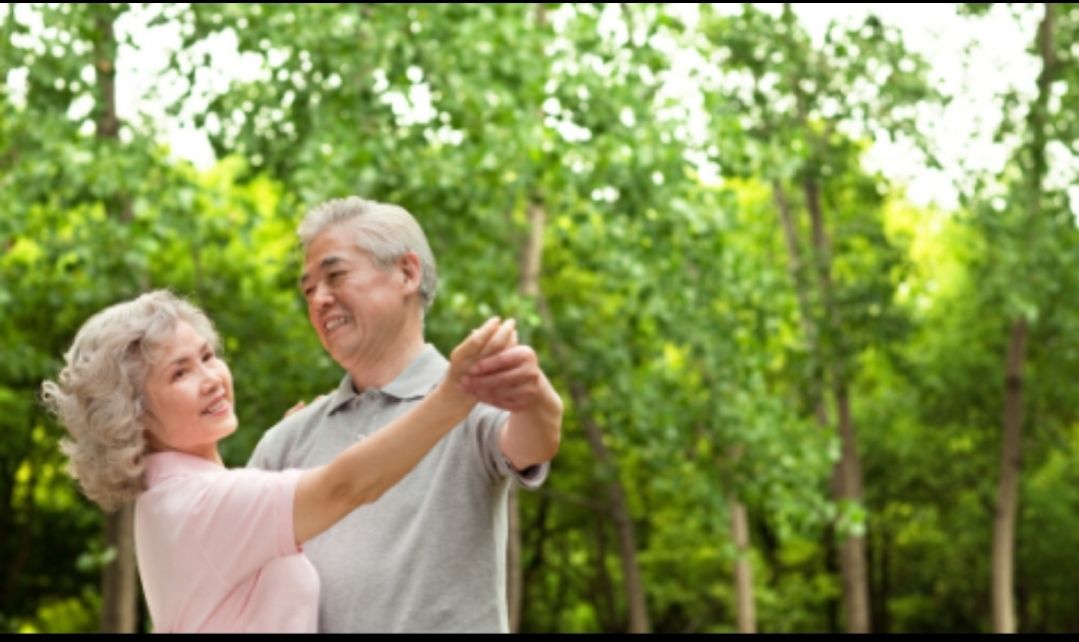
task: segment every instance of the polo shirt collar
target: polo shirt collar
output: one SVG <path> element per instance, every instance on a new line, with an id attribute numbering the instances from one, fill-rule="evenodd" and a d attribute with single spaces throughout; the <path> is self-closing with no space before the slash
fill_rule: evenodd
<path id="1" fill-rule="evenodd" d="M 331 396 L 329 402 L 329 410 L 330 414 L 335 412 L 347 404 L 358 395 L 353 388 L 350 374 L 346 373 L 336 389 Z"/>
<path id="2" fill-rule="evenodd" d="M 380 389 L 369 389 L 391 396 L 400 400 L 408 400 L 422 397 L 429 393 L 442 379 L 448 367 L 448 362 L 432 344 L 428 343 L 406 368 L 392 381 Z M 360 395 L 353 388 L 351 376 L 346 373 L 330 400 L 329 407 L 332 414 Z"/>
<path id="3" fill-rule="evenodd" d="M 429 393 L 442 379 L 447 369 L 448 362 L 433 345 L 428 343 L 403 372 L 383 388 L 383 392 L 402 400 L 412 399 L 422 397 Z"/>

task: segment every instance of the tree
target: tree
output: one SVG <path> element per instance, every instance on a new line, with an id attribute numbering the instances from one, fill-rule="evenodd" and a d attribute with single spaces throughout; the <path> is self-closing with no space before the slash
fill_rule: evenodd
<path id="1" fill-rule="evenodd" d="M 792 283 L 797 295 L 806 343 L 811 354 L 810 403 L 822 428 L 834 425 L 841 445 L 832 490 L 842 513 L 839 557 L 848 632 L 866 632 L 870 627 L 868 570 L 865 550 L 862 472 L 851 407 L 852 361 L 860 348 L 850 331 L 851 319 L 866 302 L 855 293 L 872 291 L 873 287 L 852 279 L 844 293 L 836 279 L 837 268 L 845 261 L 839 251 L 850 242 L 842 222 L 841 185 L 856 173 L 858 153 L 846 132 L 854 125 L 869 133 L 884 133 L 892 137 L 914 133 L 912 105 L 933 96 L 925 81 L 926 64 L 905 50 L 897 33 L 871 16 L 862 27 L 846 33 L 830 28 L 822 48 L 813 45 L 787 2 L 777 18 L 750 6 L 729 17 L 704 13 L 702 29 L 712 46 L 705 53 L 726 71 L 743 74 L 744 89 L 711 92 L 715 119 L 738 124 L 748 137 L 748 145 L 736 137 L 716 141 L 717 161 L 730 176 L 758 173 L 772 185 L 780 226 L 787 246 Z M 855 194 L 874 189 L 871 182 L 851 183 Z M 795 219 L 795 208 L 800 205 L 808 216 L 807 225 Z M 826 408 L 825 395 L 832 397 L 832 416 Z M 762 42 L 774 42 L 775 48 L 763 48 Z M 831 222 L 825 219 L 829 209 L 833 210 Z M 810 240 L 801 240 L 806 229 Z"/>

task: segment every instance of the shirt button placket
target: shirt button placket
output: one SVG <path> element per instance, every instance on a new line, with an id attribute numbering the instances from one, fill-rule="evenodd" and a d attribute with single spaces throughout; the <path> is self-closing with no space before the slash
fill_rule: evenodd
<path id="1" fill-rule="evenodd" d="M 366 413 L 371 411 L 370 405 L 376 402 L 379 395 L 378 391 L 371 389 L 367 389 L 354 398 L 351 409 L 359 411 L 362 407 Z M 358 432 L 356 436 L 357 441 L 362 440 L 368 436 L 363 432 Z"/>

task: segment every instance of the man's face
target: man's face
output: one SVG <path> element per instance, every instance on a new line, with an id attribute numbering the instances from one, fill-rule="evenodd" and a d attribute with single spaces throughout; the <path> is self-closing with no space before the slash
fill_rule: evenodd
<path id="1" fill-rule="evenodd" d="M 396 349 L 399 334 L 404 327 L 408 311 L 407 296 L 415 289 L 400 263 L 384 269 L 376 265 L 370 255 L 356 246 L 357 233 L 348 222 L 331 226 L 315 237 L 308 247 L 301 285 L 307 304 L 309 319 L 327 352 L 344 368 L 378 362 L 385 350 Z"/>

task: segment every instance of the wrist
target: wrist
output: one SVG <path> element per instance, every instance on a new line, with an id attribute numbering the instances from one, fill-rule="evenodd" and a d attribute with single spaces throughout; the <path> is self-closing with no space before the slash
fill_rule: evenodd
<path id="1" fill-rule="evenodd" d="M 459 385 L 445 378 L 434 390 L 430 396 L 437 405 L 448 412 L 465 416 L 469 413 L 476 402 L 475 398 L 459 388 Z"/>

